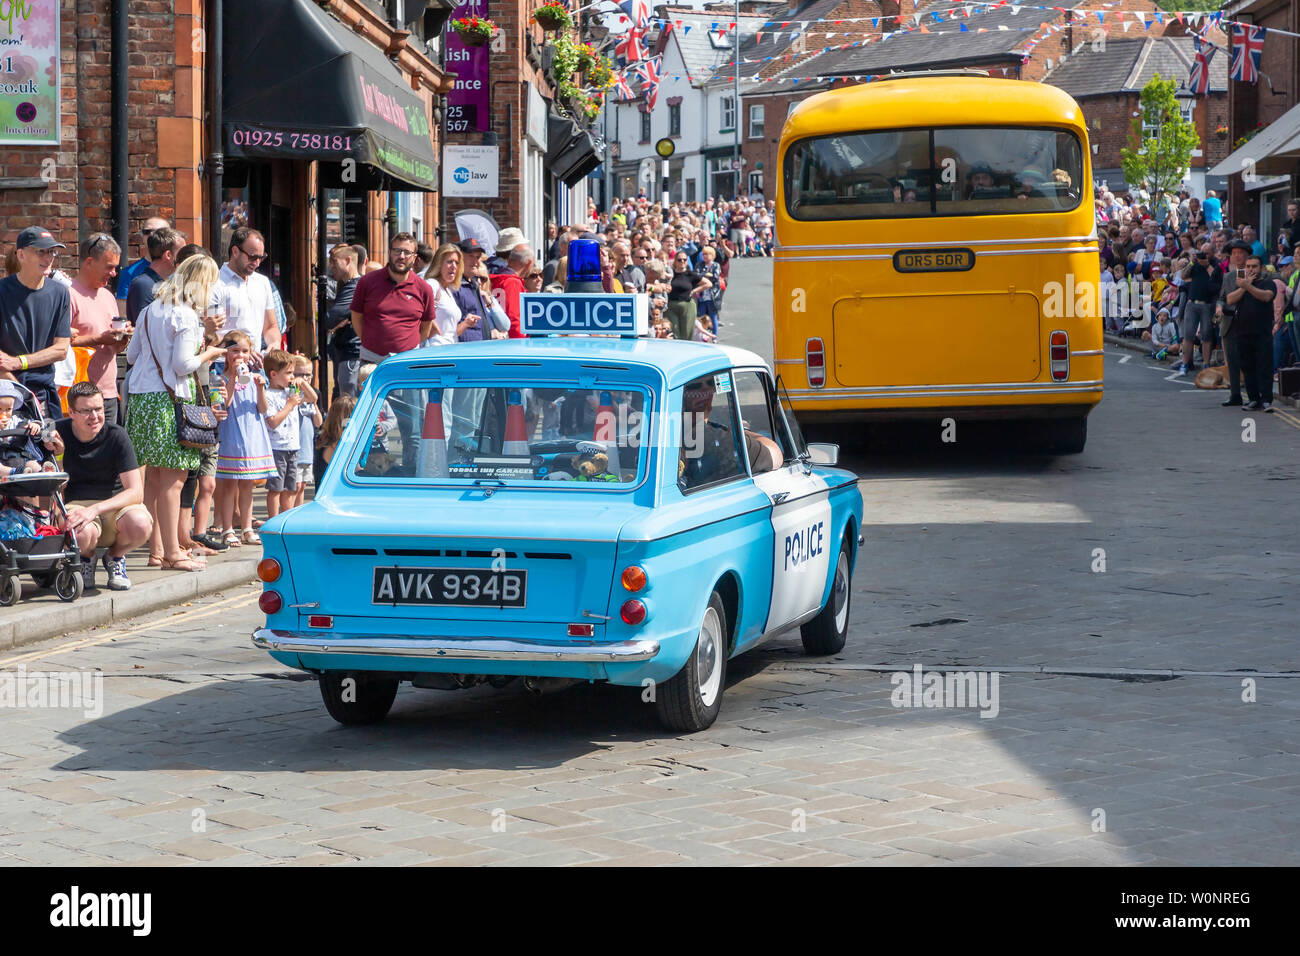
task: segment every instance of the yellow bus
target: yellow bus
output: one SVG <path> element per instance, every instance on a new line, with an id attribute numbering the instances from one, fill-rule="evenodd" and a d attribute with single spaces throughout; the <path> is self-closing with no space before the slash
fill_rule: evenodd
<path id="1" fill-rule="evenodd" d="M 1102 398 L 1103 370 L 1099 266 L 1088 137 L 1082 112 L 1068 93 L 1043 84 L 964 73 L 957 75 L 902 75 L 813 95 L 791 112 L 781 134 L 776 212 L 777 248 L 774 266 L 774 359 L 798 416 L 808 424 L 930 418 L 1044 420 L 1053 450 L 1075 454 L 1086 442 L 1086 417 Z"/>

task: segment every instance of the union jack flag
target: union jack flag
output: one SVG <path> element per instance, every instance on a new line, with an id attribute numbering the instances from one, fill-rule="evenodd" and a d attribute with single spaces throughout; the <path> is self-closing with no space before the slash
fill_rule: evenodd
<path id="1" fill-rule="evenodd" d="M 1230 78 L 1237 81 L 1254 83 L 1258 81 L 1260 60 L 1267 28 L 1237 22 L 1233 27 L 1231 37 L 1231 55 Z"/>
<path id="2" fill-rule="evenodd" d="M 657 101 L 657 94 L 661 79 L 661 55 L 637 65 L 636 70 L 642 80 L 641 91 L 645 97 L 648 109 L 652 112 Z"/>
<path id="3" fill-rule="evenodd" d="M 1209 66 L 1217 49 L 1211 44 L 1202 42 L 1201 38 L 1194 38 L 1195 59 L 1192 67 L 1188 85 L 1191 92 L 1199 96 L 1207 94 L 1209 83 Z"/>
<path id="4" fill-rule="evenodd" d="M 618 5 L 632 22 L 633 29 L 644 30 L 651 16 L 651 6 L 649 0 L 625 0 Z"/>
<path id="5" fill-rule="evenodd" d="M 625 33 L 616 45 L 615 50 L 616 56 L 623 58 L 626 63 L 633 64 L 643 59 L 647 53 L 642 41 L 645 30 L 639 30 L 634 27 Z"/>
<path id="6" fill-rule="evenodd" d="M 636 95 L 632 89 L 624 73 L 620 72 L 615 74 L 615 92 L 618 99 L 624 101 L 634 99 Z"/>

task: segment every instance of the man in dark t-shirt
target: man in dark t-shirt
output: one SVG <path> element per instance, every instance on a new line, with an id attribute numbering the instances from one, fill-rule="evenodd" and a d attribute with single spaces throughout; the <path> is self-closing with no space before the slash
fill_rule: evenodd
<path id="1" fill-rule="evenodd" d="M 1225 287 L 1233 282 L 1232 290 L 1227 296 L 1227 302 L 1236 307 L 1236 315 L 1233 321 L 1230 334 L 1236 338 L 1239 361 L 1250 403 L 1247 407 L 1253 410 L 1272 412 L 1272 330 L 1274 311 L 1272 301 L 1277 292 L 1274 282 L 1261 276 L 1262 264 L 1261 257 L 1253 254 L 1247 258 L 1243 276 L 1225 280 Z"/>
<path id="2" fill-rule="evenodd" d="M 68 391 L 69 418 L 56 422 L 58 441 L 69 479 L 65 492 L 68 528 L 74 530 L 83 559 L 83 577 L 87 588 L 94 588 L 94 554 L 97 546 L 109 549 L 104 558 L 110 590 L 126 590 L 132 586 L 126 572 L 125 554 L 146 543 L 153 529 L 153 520 L 143 503 L 143 484 L 134 450 L 124 428 L 105 422 L 103 394 L 93 382 L 77 382 Z"/>
<path id="3" fill-rule="evenodd" d="M 54 379 L 54 365 L 66 358 L 71 339 L 70 293 L 65 285 L 45 277 L 59 249 L 64 247 L 48 230 L 35 226 L 23 230 L 16 239 L 19 272 L 0 281 L 0 371 L 9 372 L 42 402 L 46 415 L 57 418 L 61 407 Z"/>

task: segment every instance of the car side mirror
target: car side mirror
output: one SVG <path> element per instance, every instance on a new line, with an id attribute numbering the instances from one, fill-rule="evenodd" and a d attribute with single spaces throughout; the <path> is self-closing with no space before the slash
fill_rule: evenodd
<path id="1" fill-rule="evenodd" d="M 807 447 L 812 464 L 834 466 L 838 463 L 839 445 L 831 443 L 809 443 Z"/>

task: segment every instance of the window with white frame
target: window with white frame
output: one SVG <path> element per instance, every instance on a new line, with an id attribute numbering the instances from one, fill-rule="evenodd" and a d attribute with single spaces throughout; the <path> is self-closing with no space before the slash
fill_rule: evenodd
<path id="1" fill-rule="evenodd" d="M 681 136 L 681 108 L 680 104 L 669 104 L 669 136 Z"/>
<path id="2" fill-rule="evenodd" d="M 749 108 L 749 139 L 760 139 L 764 137 L 765 129 L 764 121 L 765 111 L 765 107 L 760 104 L 751 104 Z"/>
<path id="3" fill-rule="evenodd" d="M 721 98 L 721 113 L 720 132 L 728 132 L 734 130 L 736 121 L 735 114 L 735 99 L 731 96 L 725 96 Z"/>
<path id="4" fill-rule="evenodd" d="M 648 143 L 651 138 L 651 114 L 647 111 L 640 112 L 640 143 Z"/>

